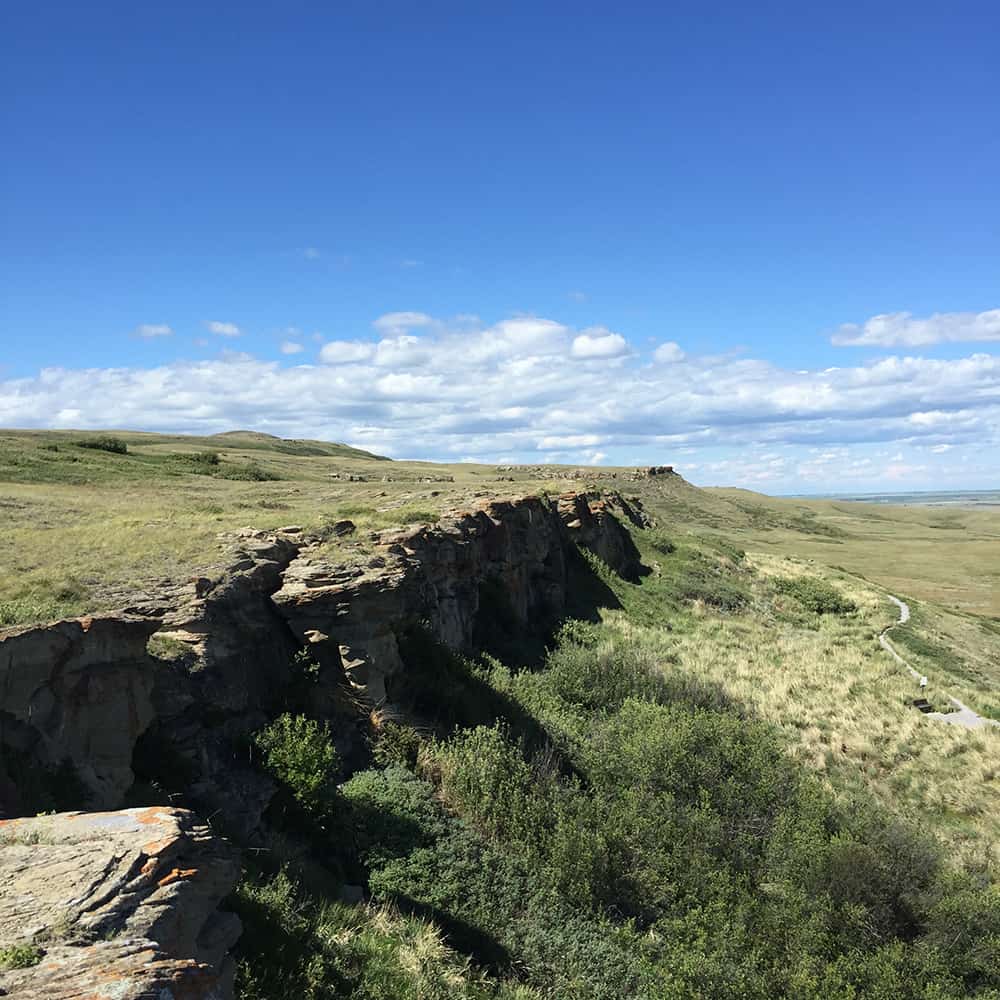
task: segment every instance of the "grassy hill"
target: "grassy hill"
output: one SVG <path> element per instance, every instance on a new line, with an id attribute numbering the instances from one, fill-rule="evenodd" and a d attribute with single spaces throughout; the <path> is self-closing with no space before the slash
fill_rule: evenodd
<path id="1" fill-rule="evenodd" d="M 145 585 L 211 571 L 222 557 L 223 534 L 243 526 L 317 529 L 348 516 L 361 528 L 354 538 L 327 542 L 331 559 L 364 559 L 366 530 L 424 521 L 487 497 L 593 488 L 639 496 L 657 527 L 632 532 L 650 575 L 629 583 L 590 561 L 609 599 L 596 620 L 566 626 L 537 670 L 423 647 L 418 655 L 428 717 L 418 729 L 392 723 L 374 735 L 374 766 L 338 788 L 329 749 L 319 745 L 329 797 L 291 815 L 290 841 L 272 844 L 243 884 L 238 902 L 246 925 L 239 984 L 245 1000 L 278 995 L 549 998 L 646 997 L 957 997 L 997 988 L 1000 900 L 995 887 L 1000 825 L 1000 730 L 971 731 L 929 719 L 914 709 L 915 683 L 878 645 L 878 633 L 897 618 L 887 592 L 911 602 L 913 621 L 893 633 L 901 652 L 931 679 L 925 695 L 941 710 L 954 695 L 981 712 L 1000 716 L 1000 515 L 767 497 L 741 490 L 701 490 L 675 475 L 632 479 L 633 470 L 479 466 L 387 461 L 347 447 L 237 432 L 210 438 L 71 432 L 0 432 L 0 626 L 120 605 Z M 338 904 L 325 888 L 348 878 L 366 882 L 377 906 Z M 294 777 L 274 771 L 295 801 Z"/>

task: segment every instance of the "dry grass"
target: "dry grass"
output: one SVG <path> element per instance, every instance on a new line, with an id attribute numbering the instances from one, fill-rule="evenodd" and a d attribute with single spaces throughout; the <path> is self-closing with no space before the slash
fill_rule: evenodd
<path id="1" fill-rule="evenodd" d="M 777 725 L 787 736 L 791 753 L 827 780 L 831 788 L 844 795 L 854 788 L 866 788 L 892 808 L 934 829 L 963 857 L 987 853 L 1000 844 L 1000 730 L 969 730 L 928 719 L 911 705 L 921 693 L 910 676 L 877 645 L 878 631 L 896 619 L 896 610 L 878 589 L 838 572 L 826 573 L 814 564 L 754 553 L 748 559 L 760 575 L 755 589 L 766 591 L 769 576 L 823 575 L 856 603 L 859 610 L 848 616 L 811 616 L 806 624 L 797 624 L 782 615 L 780 601 L 769 615 L 763 602 L 749 615 L 724 617 L 698 613 L 691 628 L 669 633 L 633 625 L 622 612 L 608 613 L 607 620 L 633 642 L 662 645 L 663 655 L 677 657 L 682 669 L 718 685 L 754 714 Z M 972 696 L 949 677 L 933 677 L 924 695 L 944 708 L 948 695 Z"/>

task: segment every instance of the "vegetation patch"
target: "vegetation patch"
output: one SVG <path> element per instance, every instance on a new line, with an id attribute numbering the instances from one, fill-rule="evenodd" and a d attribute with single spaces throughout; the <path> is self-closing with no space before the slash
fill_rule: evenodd
<path id="1" fill-rule="evenodd" d="M 44 954 L 40 948 L 32 944 L 23 944 L 0 948 L 0 971 L 30 968 L 40 963 Z"/>
<path id="2" fill-rule="evenodd" d="M 218 478 L 233 481 L 258 482 L 279 481 L 281 476 L 267 469 L 255 462 L 250 462 L 242 464 L 227 463 L 218 467 L 215 472 L 211 474 Z"/>
<path id="3" fill-rule="evenodd" d="M 314 817 L 321 817 L 327 813 L 334 794 L 335 781 L 340 765 L 328 727 L 303 715 L 284 713 L 255 736 L 255 744 L 263 752 L 265 769 L 282 784 L 298 805 Z"/>
<path id="4" fill-rule="evenodd" d="M 818 615 L 830 614 L 837 615 L 849 614 L 858 610 L 855 602 L 846 597 L 834 586 L 816 577 L 803 576 L 791 578 L 775 578 L 774 583 L 775 589 L 780 593 L 790 596 L 807 610 Z"/>
<path id="5" fill-rule="evenodd" d="M 86 449 L 95 450 L 121 455 L 128 455 L 128 444 L 120 438 L 108 435 L 102 435 L 95 437 L 82 439 L 72 442 L 78 447 Z"/>

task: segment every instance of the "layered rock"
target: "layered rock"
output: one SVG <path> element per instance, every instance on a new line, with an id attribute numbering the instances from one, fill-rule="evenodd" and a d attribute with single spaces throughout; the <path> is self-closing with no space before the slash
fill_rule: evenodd
<path id="1" fill-rule="evenodd" d="M 475 512 L 453 512 L 431 527 L 381 534 L 375 553 L 364 567 L 331 567 L 324 559 L 306 551 L 289 568 L 273 600 L 297 636 L 314 650 L 317 660 L 339 662 L 352 685 L 373 705 L 391 697 L 386 684 L 403 667 L 396 638 L 416 624 L 424 625 L 440 642 L 456 650 L 470 649 L 484 602 L 500 603 L 520 627 L 528 628 L 533 621 L 558 617 L 565 599 L 566 575 L 561 524 L 546 501 L 533 497 L 489 503 Z"/>
<path id="2" fill-rule="evenodd" d="M 488 502 L 477 511 L 451 513 L 433 526 L 382 534 L 366 566 L 334 566 L 308 549 L 290 565 L 273 600 L 299 639 L 311 647 L 321 663 L 339 662 L 347 678 L 371 706 L 392 702 L 391 681 L 403 668 L 397 638 L 416 624 L 425 627 L 435 639 L 458 651 L 472 649 L 482 615 L 501 612 L 515 632 L 559 619 L 567 599 L 567 541 L 574 541 L 593 552 L 624 577 L 635 578 L 640 570 L 639 553 L 613 512 L 615 508 L 640 524 L 637 510 L 617 495 L 604 499 L 595 494 L 565 494 L 556 505 L 537 497 Z"/>
<path id="3" fill-rule="evenodd" d="M 635 581 L 641 574 L 642 566 L 639 553 L 629 533 L 618 518 L 620 514 L 638 527 L 647 527 L 648 523 L 637 500 L 630 502 L 617 493 L 606 494 L 580 493 L 562 494 L 558 500 L 558 512 L 571 538 L 580 546 L 592 552 L 623 578 Z"/>
<path id="4" fill-rule="evenodd" d="M 233 963 L 227 952 L 241 932 L 238 917 L 218 910 L 221 900 L 232 890 L 239 872 L 235 853 L 189 812 L 165 807 L 97 813 L 70 813 L 0 822 L 0 949 L 20 946 L 33 966 L 0 972 L 0 992 L 24 1000 L 66 1000 L 171 998 L 189 1000 L 224 1000 L 232 996 Z"/>
<path id="5" fill-rule="evenodd" d="M 159 617 L 163 625 L 153 646 L 159 657 L 152 698 L 156 721 L 137 746 L 136 766 L 142 775 L 169 789 L 183 788 L 186 802 L 206 815 L 220 814 L 229 830 L 244 843 L 252 840 L 276 786 L 252 764 L 247 747 L 249 734 L 261 728 L 284 708 L 292 678 L 293 660 L 299 646 L 269 597 L 281 584 L 281 574 L 295 558 L 302 543 L 297 527 L 276 534 L 244 529 L 231 542 L 229 567 L 215 578 L 197 578 L 171 592 L 153 596 L 131 610 Z"/>
<path id="6" fill-rule="evenodd" d="M 10 630 L 0 640 L 0 773 L 5 755 L 23 754 L 40 770 L 54 770 L 69 760 L 85 789 L 91 807 L 116 806 L 132 782 L 131 757 L 134 744 L 153 719 L 154 664 L 146 651 L 148 638 L 160 625 L 157 619 L 123 615 L 78 618 L 45 626 Z M 0 805 L 0 815 L 16 815 L 21 811 L 10 781 L 3 784 L 6 794 Z"/>

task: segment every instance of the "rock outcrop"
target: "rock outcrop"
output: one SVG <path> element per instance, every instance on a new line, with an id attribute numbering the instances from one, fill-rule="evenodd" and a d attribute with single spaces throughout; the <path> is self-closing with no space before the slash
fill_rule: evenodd
<path id="1" fill-rule="evenodd" d="M 565 539 L 560 520 L 546 500 L 532 497 L 489 503 L 475 512 L 454 512 L 430 527 L 382 534 L 366 566 L 332 566 L 321 557 L 306 551 L 286 571 L 282 588 L 273 595 L 274 602 L 298 638 L 309 646 L 319 663 L 339 663 L 349 681 L 372 706 L 392 699 L 386 685 L 402 668 L 397 638 L 414 625 L 422 624 L 436 639 L 455 650 L 467 650 L 472 646 L 480 616 L 488 604 L 500 604 L 518 627 L 529 628 L 532 622 L 555 620 L 563 609 L 566 590 Z"/>
<path id="2" fill-rule="evenodd" d="M 0 949 L 20 946 L 32 966 L 0 972 L 0 993 L 24 1000 L 141 1000 L 225 1000 L 232 996 L 233 962 L 227 953 L 241 931 L 237 916 L 217 909 L 236 882 L 238 867 L 234 852 L 186 810 L 152 808 L 98 813 L 70 813 L 0 822 Z"/>
<path id="3" fill-rule="evenodd" d="M 204 815 L 221 814 L 227 830 L 243 843 L 251 842 L 276 786 L 252 764 L 246 748 L 250 736 L 286 707 L 297 643 L 269 596 L 281 585 L 282 575 L 304 544 L 297 527 L 274 533 L 243 529 L 232 541 L 229 567 L 215 578 L 197 578 L 171 592 L 153 596 L 130 610 L 159 618 L 163 625 L 153 645 L 159 655 L 152 695 L 155 721 L 140 741 L 135 754 L 136 770 L 159 785 L 173 789 L 184 786 L 185 801 Z"/>
<path id="4" fill-rule="evenodd" d="M 350 521 L 333 526 L 343 546 L 333 561 L 322 538 L 307 536 L 297 525 L 269 533 L 246 529 L 233 536 L 227 569 L 133 597 L 127 611 L 0 633 L 0 817 L 22 815 L 11 762 L 17 756 L 30 774 L 70 763 L 84 789 L 79 805 L 115 809 L 132 785 L 136 801 L 179 801 L 209 817 L 242 845 L 264 846 L 268 836 L 267 810 L 277 786 L 252 760 L 253 735 L 284 711 L 300 711 L 307 698 L 311 714 L 330 721 L 339 753 L 349 769 L 366 756 L 367 712 L 392 703 L 394 681 L 406 668 L 399 641 L 417 627 L 454 651 L 473 651 L 488 633 L 539 639 L 566 613 L 576 575 L 591 572 L 575 547 L 589 549 L 625 578 L 635 579 L 642 568 L 623 519 L 645 525 L 640 506 L 616 494 L 573 494 L 552 501 L 536 497 L 484 502 L 477 510 L 455 511 L 435 523 L 360 539 Z M 37 943 L 45 952 L 37 967 L 3 974 L 2 987 L 24 998 L 225 997 L 231 980 L 224 957 L 238 930 L 234 919 L 215 915 L 216 905 L 235 880 L 236 867 L 230 850 L 183 810 L 155 808 L 10 820 L 0 827 L 0 944 Z"/>
<path id="5" fill-rule="evenodd" d="M 553 624 L 563 613 L 568 594 L 567 542 L 574 542 L 596 554 L 625 579 L 636 579 L 641 571 L 640 554 L 616 514 L 642 526 L 641 506 L 618 495 L 564 494 L 555 505 L 537 496 L 485 503 L 478 511 L 450 513 L 433 526 L 379 535 L 375 551 L 364 566 L 336 566 L 306 549 L 284 574 L 282 587 L 271 598 L 298 638 L 312 649 L 318 662 L 339 664 L 349 681 L 371 707 L 392 701 L 391 681 L 403 668 L 397 639 L 418 623 L 447 647 L 460 651 L 472 650 L 483 616 L 501 614 L 514 631 L 529 630 L 540 623 Z"/>
<path id="6" fill-rule="evenodd" d="M 639 553 L 630 535 L 619 519 L 622 515 L 638 527 L 648 526 L 636 500 L 631 503 L 617 493 L 605 495 L 581 493 L 567 493 L 558 498 L 558 512 L 571 538 L 579 545 L 592 552 L 622 577 L 633 581 L 641 575 L 642 567 Z"/>
<path id="7" fill-rule="evenodd" d="M 41 770 L 54 770 L 70 760 L 89 797 L 86 805 L 98 808 L 116 806 L 133 781 L 131 766 L 132 747 L 154 717 L 152 699 L 154 664 L 146 651 L 147 641 L 160 624 L 158 619 L 121 615 L 79 618 L 47 626 L 10 630 L 0 640 L 0 775 L 5 770 L 3 757 L 15 754 L 27 756 Z M 11 782 L 0 779 L 0 791 L 7 790 L 0 804 L 0 816 L 21 813 Z"/>

